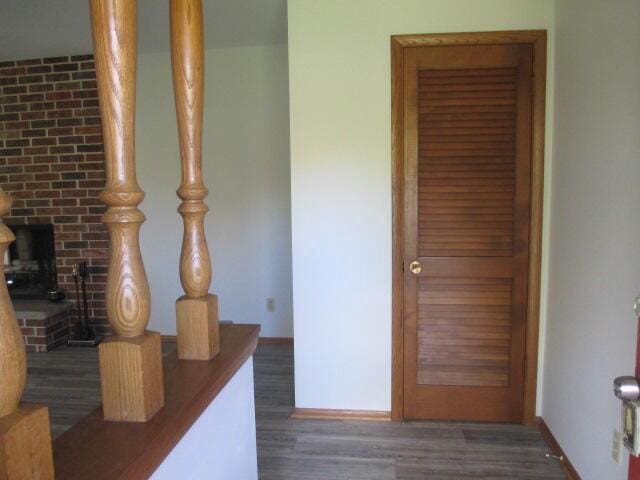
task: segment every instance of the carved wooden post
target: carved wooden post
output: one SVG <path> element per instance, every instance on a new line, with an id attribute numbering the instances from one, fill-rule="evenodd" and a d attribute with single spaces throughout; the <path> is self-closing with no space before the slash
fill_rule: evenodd
<path id="1" fill-rule="evenodd" d="M 22 338 L 11 300 L 7 290 L 4 271 L 4 261 L 0 261 L 0 478 L 10 480 L 38 478 L 44 480 L 54 479 L 48 408 L 34 405 L 19 405 L 26 381 L 26 356 Z M 0 259 L 3 258 L 9 245 L 15 238 L 10 229 L 0 222 Z M 10 197 L 0 189 L 0 218 L 7 214 L 12 203 Z"/>
<path id="2" fill-rule="evenodd" d="M 103 411 L 106 420 L 144 422 L 153 416 L 164 404 L 160 334 L 146 330 L 150 313 L 150 293 L 139 246 L 139 230 L 146 216 L 137 208 L 144 196 L 136 181 L 134 136 L 136 79 L 136 0 L 90 0 L 97 80 L 104 137 L 106 184 L 100 198 L 108 208 L 102 219 L 110 233 L 110 261 L 107 280 L 106 302 L 108 319 L 116 335 L 101 344 L 99 348 Z"/>
<path id="3" fill-rule="evenodd" d="M 219 353 L 219 337 L 217 296 L 209 294 L 211 279 L 211 263 L 204 228 L 204 217 L 208 210 L 204 200 L 208 192 L 202 180 L 202 128 L 204 85 L 204 61 L 202 0 L 170 0 L 171 29 L 171 57 L 180 146 L 182 181 L 177 193 L 182 202 L 178 210 L 183 217 L 184 229 L 180 266 L 180 279 L 186 295 L 176 301 L 178 355 L 180 359 L 209 360 Z"/>

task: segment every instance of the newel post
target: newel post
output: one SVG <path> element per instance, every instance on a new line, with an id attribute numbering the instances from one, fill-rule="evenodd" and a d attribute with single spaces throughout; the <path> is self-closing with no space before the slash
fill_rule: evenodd
<path id="1" fill-rule="evenodd" d="M 104 419 L 114 421 L 144 422 L 151 418 L 164 404 L 161 345 L 159 333 L 146 330 L 150 314 L 150 293 L 139 245 L 139 228 L 146 218 L 138 206 L 145 197 L 136 180 L 134 138 L 137 46 L 136 41 L 136 0 L 90 0 L 96 71 L 104 140 L 106 184 L 100 198 L 108 207 L 102 219 L 110 233 L 110 261 L 108 271 L 106 293 L 107 316 L 115 335 L 99 345 L 99 357 Z"/>
<path id="2" fill-rule="evenodd" d="M 184 229 L 180 265 L 180 278 L 185 294 L 176 301 L 178 357 L 182 359 L 197 360 L 209 360 L 219 353 L 219 337 L 217 296 L 209 293 L 212 275 L 211 262 L 204 229 L 204 216 L 209 211 L 204 199 L 208 193 L 202 179 L 202 133 L 204 81 L 203 12 L 202 0 L 170 0 L 171 46 L 171 56 L 181 160 L 181 184 L 177 193 L 182 202 L 178 210 L 183 217 Z"/>
<path id="3" fill-rule="evenodd" d="M 26 355 L 21 334 L 5 281 L 4 262 L 0 260 L 0 478 L 8 480 L 18 480 L 36 478 L 42 480 L 52 480 L 54 476 L 48 409 L 42 406 L 20 404 L 26 381 Z M 0 259 L 2 259 L 8 247 L 16 238 L 6 225 L 0 222 Z M 8 213 L 12 202 L 10 197 L 0 189 L 0 219 Z"/>

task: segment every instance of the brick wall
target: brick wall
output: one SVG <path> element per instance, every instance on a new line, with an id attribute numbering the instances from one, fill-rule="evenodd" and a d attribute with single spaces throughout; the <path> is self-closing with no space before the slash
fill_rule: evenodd
<path id="1" fill-rule="evenodd" d="M 74 320 L 72 309 L 67 306 L 48 316 L 45 312 L 26 312 L 16 311 L 16 317 L 22 333 L 24 345 L 27 352 L 47 352 L 65 343 L 68 337 L 70 320 Z"/>
<path id="2" fill-rule="evenodd" d="M 69 299 L 75 300 L 75 290 L 71 265 L 83 260 L 88 261 L 89 271 L 87 286 L 91 316 L 101 332 L 108 330 L 104 301 L 109 237 L 99 218 L 105 209 L 97 197 L 104 185 L 104 165 L 102 135 L 93 59 L 91 55 L 0 62 L 0 186 L 14 198 L 13 207 L 5 223 L 52 223 L 54 227 L 59 288 L 66 291 Z"/>

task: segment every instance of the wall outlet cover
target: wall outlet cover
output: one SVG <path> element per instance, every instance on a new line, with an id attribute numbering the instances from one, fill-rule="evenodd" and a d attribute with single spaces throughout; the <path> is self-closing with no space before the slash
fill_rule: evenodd
<path id="1" fill-rule="evenodd" d="M 275 299 L 273 298 L 267 298 L 266 301 L 266 307 L 268 312 L 275 312 Z"/>

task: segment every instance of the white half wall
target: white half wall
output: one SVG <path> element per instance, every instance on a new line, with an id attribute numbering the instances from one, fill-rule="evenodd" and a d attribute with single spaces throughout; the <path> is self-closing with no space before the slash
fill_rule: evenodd
<path id="1" fill-rule="evenodd" d="M 210 191 L 206 201 L 211 210 L 205 219 L 206 231 L 213 262 L 213 285 L 211 291 L 219 296 L 220 319 L 240 323 L 259 323 L 262 327 L 261 336 L 291 337 L 293 333 L 291 279 L 289 134 L 287 45 L 208 49 L 205 55 L 205 104 L 203 142 L 203 165 L 205 182 Z M 147 195 L 141 207 L 147 218 L 141 229 L 141 246 L 152 295 L 152 309 L 150 327 L 164 334 L 175 334 L 175 300 L 183 294 L 178 275 L 179 257 L 182 239 L 182 221 L 176 210 L 180 202 L 175 193 L 180 181 L 180 162 L 169 52 L 139 55 L 137 119 L 137 153 L 138 181 Z M 267 312 L 266 298 L 275 298 L 275 312 Z"/>
<path id="2" fill-rule="evenodd" d="M 150 478 L 154 480 L 258 480 L 257 465 L 256 426 L 254 396 L 253 357 L 250 357 L 196 421 Z"/>
<path id="3" fill-rule="evenodd" d="M 288 0 L 291 133 L 291 165 L 293 280 L 295 321 L 295 379 L 296 407 L 376 410 L 389 411 L 391 406 L 391 160 L 390 36 L 395 34 L 534 29 L 549 29 L 549 57 L 553 54 L 553 2 L 549 0 L 322 0 Z M 553 92 L 548 88 L 547 141 L 551 140 Z M 548 82 L 553 82 L 553 69 L 550 65 Z M 547 166 L 551 163 L 549 148 L 546 157 Z M 543 249 L 546 256 L 546 238 Z"/>
<path id="4" fill-rule="evenodd" d="M 556 2 L 556 78 L 551 227 L 543 417 L 581 477 L 586 480 L 622 480 L 627 478 L 626 453 L 624 465 L 617 465 L 611 458 L 613 428 L 620 428 L 620 402 L 614 398 L 611 387 L 614 377 L 635 372 L 636 320 L 632 310 L 633 301 L 640 289 L 640 3 L 636 0 L 563 0 Z"/>

